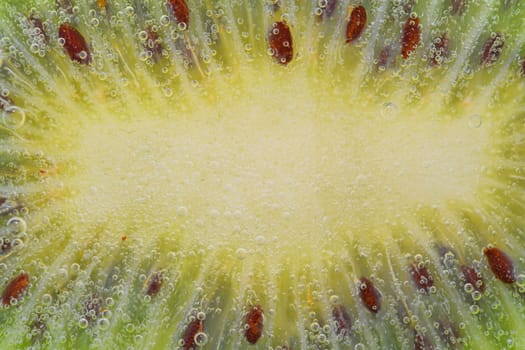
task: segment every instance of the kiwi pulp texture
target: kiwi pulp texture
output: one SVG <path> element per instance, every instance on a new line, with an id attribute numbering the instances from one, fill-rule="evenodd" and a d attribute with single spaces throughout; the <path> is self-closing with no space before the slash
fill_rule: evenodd
<path id="1" fill-rule="evenodd" d="M 20 3 L 13 0 L 0 4 L 1 183 L 2 254 L 0 264 L 3 300 L 0 348 L 218 348 L 222 349 L 259 348 L 524 348 L 523 295 L 525 291 L 522 256 L 524 220 L 524 82 L 522 70 L 524 53 L 523 3 L 494 1 L 251 1 L 31 1 Z"/>

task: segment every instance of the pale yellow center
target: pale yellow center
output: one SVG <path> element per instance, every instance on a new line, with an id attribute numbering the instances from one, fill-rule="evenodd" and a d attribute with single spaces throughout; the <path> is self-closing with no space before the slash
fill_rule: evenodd
<path id="1" fill-rule="evenodd" d="M 488 140 L 487 130 L 466 115 L 429 118 L 433 106 L 405 109 L 402 102 L 362 105 L 343 97 L 338 99 L 318 95 L 318 87 L 274 83 L 249 89 L 239 96 L 220 95 L 214 101 L 192 106 L 189 113 L 175 113 L 168 106 L 155 116 L 145 110 L 129 111 L 129 116 L 120 119 L 108 116 L 86 124 L 82 131 L 75 157 L 81 161 L 80 170 L 69 185 L 77 189 L 74 200 L 79 212 L 90 218 L 110 218 L 115 227 L 134 227 L 134 234 L 151 236 L 173 232 L 189 243 L 196 241 L 213 245 L 266 246 L 273 250 L 298 247 L 315 248 L 336 234 L 355 235 L 404 216 L 423 206 L 445 206 L 450 200 L 474 203 Z"/>

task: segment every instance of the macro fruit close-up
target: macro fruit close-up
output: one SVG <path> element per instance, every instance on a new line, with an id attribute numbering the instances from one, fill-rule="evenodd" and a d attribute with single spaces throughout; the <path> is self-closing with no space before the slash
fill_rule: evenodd
<path id="1" fill-rule="evenodd" d="M 0 292 L 0 349 L 417 349 L 525 349 L 525 3 L 520 0 L 50 0 L 3 0 L 0 4 Z"/>

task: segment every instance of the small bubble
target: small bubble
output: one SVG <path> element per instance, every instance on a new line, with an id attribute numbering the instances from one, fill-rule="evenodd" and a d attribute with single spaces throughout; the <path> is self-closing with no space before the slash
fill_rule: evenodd
<path id="1" fill-rule="evenodd" d="M 138 33 L 138 37 L 141 42 L 145 42 L 148 38 L 148 33 L 145 31 L 141 31 Z"/>
<path id="2" fill-rule="evenodd" d="M 206 333 L 202 332 L 197 332 L 194 337 L 194 341 L 196 345 L 201 347 L 205 345 L 208 341 L 208 337 Z"/>
<path id="3" fill-rule="evenodd" d="M 339 297 L 337 295 L 334 295 L 330 296 L 329 300 L 331 304 L 337 304 L 339 301 Z"/>
<path id="4" fill-rule="evenodd" d="M 480 115 L 476 114 L 472 115 L 469 118 L 468 124 L 470 128 L 479 128 L 482 124 L 482 118 Z"/>
<path id="5" fill-rule="evenodd" d="M 170 21 L 169 16 L 165 15 L 164 15 L 160 17 L 160 24 L 164 26 L 168 26 L 170 23 Z"/>
<path id="6" fill-rule="evenodd" d="M 80 318 L 78 322 L 78 326 L 82 329 L 83 329 L 87 328 L 89 323 L 87 319 L 83 317 L 81 318 Z"/>
<path id="7" fill-rule="evenodd" d="M 235 256 L 240 260 L 244 260 L 247 256 L 248 253 L 246 249 L 242 248 L 238 248 L 235 252 Z"/>
<path id="8" fill-rule="evenodd" d="M 470 311 L 473 315 L 477 315 L 480 311 L 480 310 L 479 306 L 474 304 L 475 305 L 471 305 L 469 309 L 470 309 Z"/>
<path id="9" fill-rule="evenodd" d="M 516 285 L 519 287 L 525 287 L 525 274 L 519 274 L 516 278 Z"/>
<path id="10" fill-rule="evenodd" d="M 49 294 L 44 294 L 42 297 L 42 303 L 45 305 L 50 305 L 52 303 L 53 299 L 51 295 Z"/>
<path id="11" fill-rule="evenodd" d="M 386 119 L 390 119 L 395 118 L 398 112 L 398 108 L 396 104 L 392 102 L 386 102 L 388 103 L 384 103 L 381 110 L 381 116 Z"/>
<path id="12" fill-rule="evenodd" d="M 15 130 L 21 128 L 24 124 L 26 119 L 26 115 L 24 110 L 16 106 L 8 106 L 3 109 L 2 115 L 2 119 L 5 126 L 10 129 Z"/>
<path id="13" fill-rule="evenodd" d="M 325 334 L 323 333 L 322 333 L 317 336 L 317 338 L 318 342 L 322 344 L 325 344 L 327 342 L 327 338 Z"/>
<path id="14" fill-rule="evenodd" d="M 127 6 L 129 7 L 126 7 L 124 11 L 125 11 L 126 15 L 130 17 L 133 16 L 135 11 L 133 7 L 131 6 Z"/>
<path id="15" fill-rule="evenodd" d="M 331 326 L 327 324 L 328 325 L 324 325 L 322 328 L 322 330 L 325 334 L 329 334 L 331 331 Z"/>
<path id="16" fill-rule="evenodd" d="M 188 215 L 188 209 L 186 207 L 182 206 L 181 206 L 177 208 L 177 215 L 183 217 Z"/>
<path id="17" fill-rule="evenodd" d="M 26 232 L 27 226 L 25 220 L 19 217 L 12 217 L 7 221 L 6 226 L 11 230 L 9 231 L 15 234 L 21 234 Z"/>
<path id="18" fill-rule="evenodd" d="M 109 320 L 105 318 L 101 318 L 98 322 L 98 324 L 99 328 L 103 330 L 107 330 L 109 328 L 110 324 Z"/>
<path id="19" fill-rule="evenodd" d="M 132 323 L 128 323 L 125 327 L 126 332 L 131 333 L 133 333 L 135 331 L 135 327 Z"/>

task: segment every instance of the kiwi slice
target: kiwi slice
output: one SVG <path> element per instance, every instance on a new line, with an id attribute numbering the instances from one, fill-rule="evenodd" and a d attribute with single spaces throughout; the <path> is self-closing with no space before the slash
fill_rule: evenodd
<path id="1" fill-rule="evenodd" d="M 525 348 L 525 264 L 523 260 L 525 230 L 525 51 L 524 2 L 508 0 L 362 1 L 336 0 L 230 0 L 5 0 L 0 3 L 0 279 L 3 306 L 0 311 L 0 349 L 521 349 Z"/>

